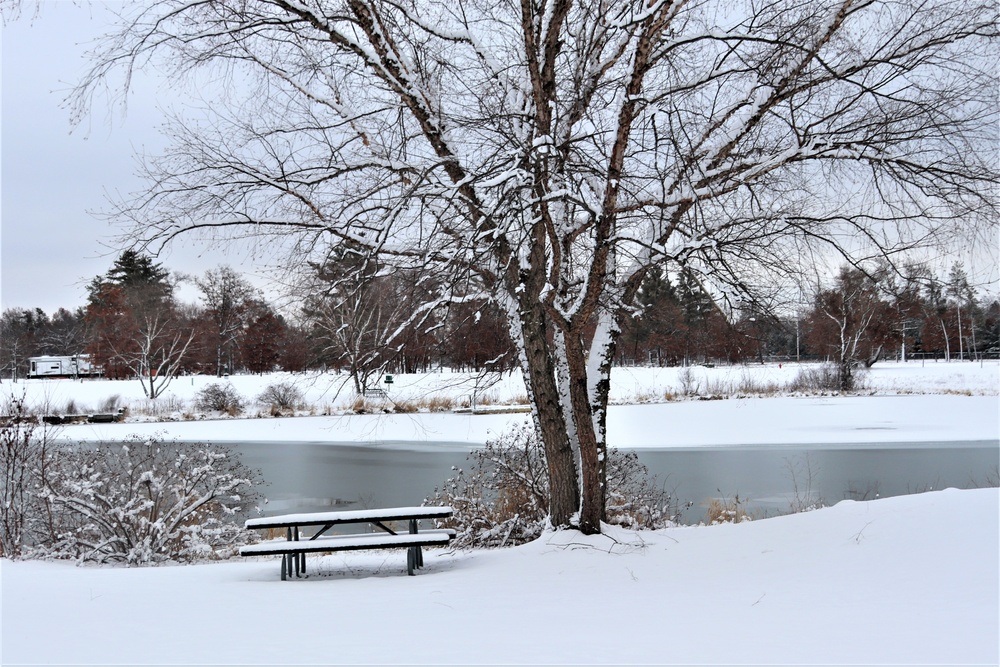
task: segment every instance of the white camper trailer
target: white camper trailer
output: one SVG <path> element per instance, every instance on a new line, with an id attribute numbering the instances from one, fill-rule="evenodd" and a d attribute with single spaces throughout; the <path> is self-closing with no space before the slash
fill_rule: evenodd
<path id="1" fill-rule="evenodd" d="M 81 354 L 69 356 L 49 356 L 29 357 L 28 378 L 68 378 L 101 376 L 101 369 L 94 366 L 89 355 Z"/>

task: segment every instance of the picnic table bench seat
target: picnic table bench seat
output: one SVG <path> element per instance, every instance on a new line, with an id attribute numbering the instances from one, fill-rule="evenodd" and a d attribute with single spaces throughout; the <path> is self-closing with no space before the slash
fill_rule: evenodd
<path id="1" fill-rule="evenodd" d="M 270 540 L 247 546 L 241 548 L 241 555 L 275 555 L 287 553 L 313 553 L 358 550 L 373 548 L 428 546 L 447 544 L 454 535 L 454 531 L 428 532 L 413 534 L 398 534 L 376 533 L 326 536 L 313 540 L 289 541 L 284 539 Z"/>
<path id="2" fill-rule="evenodd" d="M 282 555 L 281 579 L 285 580 L 293 571 L 296 576 L 305 572 L 305 553 L 315 553 L 388 548 L 407 548 L 407 570 L 410 575 L 423 564 L 422 546 L 446 545 L 457 534 L 452 529 L 419 530 L 419 521 L 423 519 L 438 519 L 450 517 L 454 511 L 449 507 L 405 507 L 381 509 L 291 514 L 250 519 L 244 523 L 247 529 L 285 529 L 287 539 L 277 539 L 241 547 L 240 556 Z M 337 525 L 369 523 L 384 532 L 323 535 L 326 531 Z M 407 522 L 408 532 L 394 530 L 385 524 L 403 521 Z M 319 528 L 313 536 L 303 539 L 299 529 L 312 526 Z"/>

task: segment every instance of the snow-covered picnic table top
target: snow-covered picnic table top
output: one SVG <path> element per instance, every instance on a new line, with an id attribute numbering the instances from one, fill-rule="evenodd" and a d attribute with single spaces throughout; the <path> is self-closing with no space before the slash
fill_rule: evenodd
<path id="1" fill-rule="evenodd" d="M 368 522 L 375 521 L 390 521 L 414 519 L 444 518 L 452 515 L 453 509 L 447 506 L 425 506 L 421 507 L 403 507 L 376 509 L 288 514 L 250 519 L 245 522 L 245 528 L 269 528 Z"/>

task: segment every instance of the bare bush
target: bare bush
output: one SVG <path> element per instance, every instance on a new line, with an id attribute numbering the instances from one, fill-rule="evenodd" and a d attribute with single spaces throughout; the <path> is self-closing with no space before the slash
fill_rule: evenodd
<path id="1" fill-rule="evenodd" d="M 824 503 L 818 490 L 814 487 L 818 485 L 819 473 L 819 468 L 810 454 L 806 453 L 804 457 L 785 458 L 785 467 L 793 487 L 792 496 L 790 500 L 790 508 L 793 513 L 799 513 L 809 511 L 823 507 Z"/>
<path id="2" fill-rule="evenodd" d="M 36 475 L 44 458 L 48 430 L 46 426 L 29 413 L 22 398 L 11 397 L 5 402 L 0 419 L 0 508 L 0 557 L 18 558 L 25 547 L 32 543 L 32 519 L 38 515 L 36 500 L 33 494 Z"/>
<path id="3" fill-rule="evenodd" d="M 427 502 L 431 504 L 452 506 L 455 515 L 441 525 L 458 531 L 454 544 L 460 548 L 513 546 L 538 538 L 548 524 L 548 477 L 542 447 L 533 427 L 527 422 L 515 426 L 470 455 L 472 465 L 468 472 L 459 468 Z M 669 494 L 662 490 L 635 453 L 611 450 L 608 462 L 608 523 L 635 528 L 661 528 L 679 520 L 679 511 Z"/>
<path id="4" fill-rule="evenodd" d="M 270 383 L 257 398 L 258 403 L 262 405 L 271 407 L 272 411 L 277 410 L 281 411 L 298 409 L 302 406 L 304 398 L 302 391 L 294 384 L 290 382 Z"/>
<path id="5" fill-rule="evenodd" d="M 678 374 L 678 379 L 680 383 L 681 394 L 685 396 L 692 396 L 697 394 L 699 390 L 699 383 L 695 377 L 691 367 L 686 365 Z"/>
<path id="6" fill-rule="evenodd" d="M 198 391 L 195 400 L 195 407 L 200 410 L 226 413 L 234 416 L 241 413 L 245 406 L 245 401 L 236 389 L 230 385 L 225 385 L 218 383 L 213 383 Z"/>
<path id="7" fill-rule="evenodd" d="M 103 399 L 99 406 L 100 413 L 112 413 L 118 411 L 122 404 L 122 400 L 120 394 L 112 394 Z"/>
<path id="8" fill-rule="evenodd" d="M 837 367 L 832 364 L 825 363 L 817 366 L 804 366 L 788 386 L 789 391 L 808 393 L 815 392 L 835 392 L 840 390 L 840 375 Z"/>

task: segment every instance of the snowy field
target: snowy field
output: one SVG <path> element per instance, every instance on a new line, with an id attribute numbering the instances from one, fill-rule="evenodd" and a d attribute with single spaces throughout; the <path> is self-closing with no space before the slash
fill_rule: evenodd
<path id="1" fill-rule="evenodd" d="M 244 417 L 266 416 L 269 410 L 255 400 L 269 384 L 293 383 L 303 395 L 303 405 L 298 414 L 310 415 L 348 413 L 357 398 L 350 380 L 345 374 L 275 374 L 262 376 L 238 375 L 227 378 L 193 376 L 176 378 L 158 400 L 145 400 L 139 381 L 80 380 L 29 380 L 0 382 L 0 396 L 23 396 L 35 410 L 60 414 L 86 414 L 108 412 L 121 407 L 129 408 L 129 421 L 205 418 L 194 405 L 198 392 L 214 383 L 230 385 L 247 403 Z M 660 403 L 669 400 L 714 396 L 770 396 L 797 393 L 790 390 L 802 370 L 818 369 L 818 364 L 785 363 L 683 368 L 615 368 L 612 375 L 611 402 L 617 404 Z M 997 396 L 1000 392 L 1000 362 L 889 362 L 876 364 L 861 380 L 861 394 L 895 395 L 918 394 L 953 394 Z M 474 401 L 478 407 L 525 403 L 526 393 L 519 372 L 482 379 L 471 373 L 436 373 L 395 376 L 389 391 L 392 401 L 383 405 L 372 400 L 372 408 L 403 406 L 419 411 L 461 407 Z"/>
<path id="2" fill-rule="evenodd" d="M 3 664 L 986 664 L 997 664 L 998 657 L 998 503 L 998 489 L 950 490 L 865 502 L 844 501 L 831 508 L 754 522 L 637 533 L 618 531 L 589 539 L 570 532 L 550 534 L 533 543 L 508 550 L 464 552 L 427 551 L 425 568 L 415 577 L 406 577 L 404 551 L 310 558 L 311 577 L 281 583 L 276 559 L 186 566 L 120 569 L 37 562 L 3 562 Z"/>
<path id="3" fill-rule="evenodd" d="M 842 396 L 805 395 L 784 390 L 802 371 L 796 364 L 751 365 L 710 368 L 615 368 L 608 422 L 609 442 L 614 446 L 634 448 L 817 443 L 918 442 L 949 440 L 997 440 L 1000 429 L 1000 362 L 878 363 L 864 379 L 866 395 Z M 451 442 L 478 445 L 506 429 L 509 423 L 526 419 L 525 413 L 487 413 L 493 409 L 523 402 L 525 391 L 518 373 L 494 379 L 488 388 L 473 374 L 442 373 L 395 377 L 391 392 L 394 402 L 427 405 L 433 400 L 459 409 L 476 393 L 478 406 L 488 414 L 466 415 L 452 411 L 382 413 L 394 403 L 373 401 L 369 409 L 378 414 L 355 415 L 347 408 L 356 398 L 342 375 L 288 375 L 178 378 L 161 399 L 146 402 L 136 381 L 104 381 L 36 380 L 3 385 L 37 409 L 76 413 L 94 412 L 111 398 L 130 409 L 128 421 L 122 424 L 86 424 L 59 427 L 58 436 L 72 440 L 119 440 L 131 434 L 160 435 L 168 439 L 222 443 L 276 441 L 351 443 L 376 441 L 403 442 Z M 198 412 L 193 406 L 197 391 L 214 382 L 227 382 L 247 400 L 260 394 L 269 383 L 294 382 L 304 395 L 305 407 L 293 418 L 270 418 L 261 406 L 249 407 L 243 419 L 225 419 L 222 415 Z M 696 400 L 711 397 L 726 400 Z"/>
<path id="4" fill-rule="evenodd" d="M 468 552 L 428 550 L 425 569 L 407 578 L 404 550 L 310 557 L 310 577 L 281 583 L 275 557 L 196 565 L 124 569 L 45 562 L 2 562 L 2 664 L 495 664 L 499 663 L 640 664 L 996 664 L 1000 658 L 1000 543 L 1000 492 L 990 489 L 940 491 L 864 502 L 845 501 L 816 511 L 738 524 L 633 533 L 614 529 L 596 538 L 563 531 L 514 549 Z M 799 373 L 795 365 L 679 369 L 622 369 L 615 372 L 608 438 L 616 445 L 637 447 L 982 440 L 1000 440 L 1000 365 L 912 363 L 876 365 L 863 396 L 803 396 L 783 390 Z M 1 385 L 23 392 L 29 402 L 96 407 L 116 394 L 134 415 L 128 424 L 61 426 L 58 434 L 69 439 L 117 439 L 130 433 L 162 431 L 169 438 L 218 441 L 392 442 L 439 441 L 479 444 L 525 414 L 426 413 L 321 416 L 350 404 L 330 386 L 336 376 L 298 378 L 309 405 L 298 418 L 212 419 L 190 413 L 194 392 L 216 378 L 181 378 L 170 387 L 168 422 L 152 423 L 136 382 L 40 381 Z M 474 377 L 450 374 L 397 377 L 391 392 L 398 402 L 445 395 L 458 404 L 475 389 Z M 524 394 L 516 375 L 478 393 L 494 404 L 517 403 Z M 233 377 L 228 381 L 248 399 L 277 378 Z M 682 393 L 703 397 L 725 395 L 726 400 L 664 400 Z"/>

